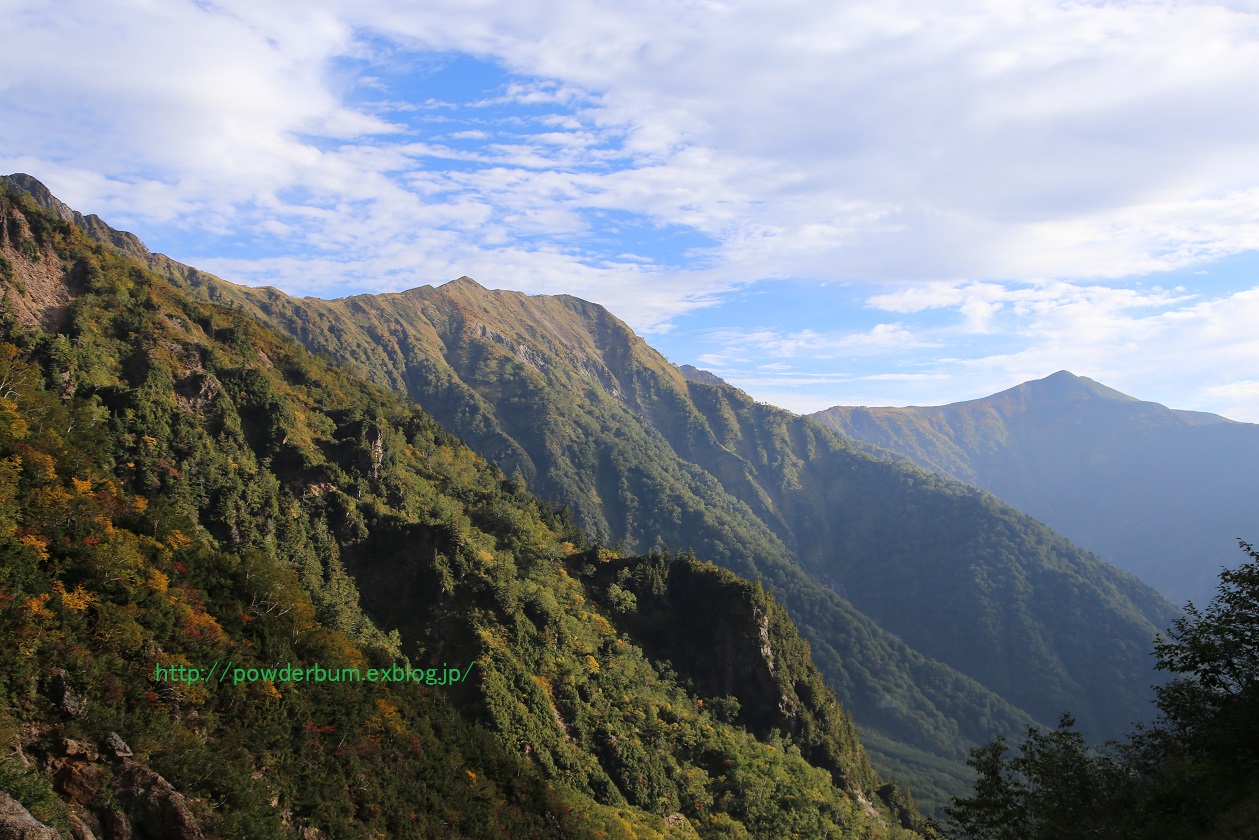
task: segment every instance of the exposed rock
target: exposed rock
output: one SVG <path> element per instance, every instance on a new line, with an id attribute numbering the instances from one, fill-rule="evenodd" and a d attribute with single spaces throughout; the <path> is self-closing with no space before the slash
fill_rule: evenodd
<path id="1" fill-rule="evenodd" d="M 82 817 L 77 814 L 72 814 L 70 820 L 70 831 L 72 840 L 99 840 L 103 835 L 99 821 L 89 813 L 85 813 Z"/>
<path id="2" fill-rule="evenodd" d="M 221 382 L 211 373 L 204 373 L 201 369 L 200 359 L 195 359 L 185 366 L 190 373 L 176 384 L 176 400 L 183 409 L 192 412 L 198 412 L 211 401 L 221 388 Z"/>
<path id="3" fill-rule="evenodd" d="M 706 385 L 723 386 L 728 386 L 727 382 L 708 370 L 700 369 L 688 364 L 678 365 L 679 370 L 688 381 Z"/>
<path id="4" fill-rule="evenodd" d="M 70 684 L 68 673 L 62 668 L 53 668 L 50 673 L 47 692 L 50 699 L 57 704 L 62 713 L 72 718 L 77 718 L 83 715 L 87 709 L 87 701 L 73 690 Z"/>
<path id="5" fill-rule="evenodd" d="M 87 805 L 94 797 L 101 784 L 99 766 L 87 762 L 69 759 L 56 762 L 53 778 L 54 783 L 58 791 L 71 801 L 80 805 Z"/>
<path id="6" fill-rule="evenodd" d="M 94 761 L 99 759 L 99 754 L 88 746 L 78 741 L 68 738 L 64 738 L 61 745 L 63 754 L 67 757 L 81 760 Z"/>
<path id="7" fill-rule="evenodd" d="M 29 194 L 40 207 L 50 210 L 64 221 L 69 222 L 81 228 L 99 240 L 109 242 L 116 249 L 128 255 L 141 260 L 150 255 L 148 248 L 132 233 L 115 230 L 105 223 L 95 214 L 85 216 L 57 199 L 46 186 L 34 177 L 24 173 L 15 173 L 8 176 L 0 176 L 0 184 L 9 184 Z"/>
<path id="8" fill-rule="evenodd" d="M 0 791 L 0 840 L 62 840 L 58 832 L 37 820 L 16 800 L 7 793 Z"/>
<path id="9" fill-rule="evenodd" d="M 133 831 L 130 823 L 126 817 L 120 810 L 110 809 L 102 814 L 103 836 L 109 840 L 133 840 Z"/>
<path id="10" fill-rule="evenodd" d="M 120 799 L 127 805 L 137 828 L 147 835 L 165 840 L 203 840 L 204 836 L 194 814 L 193 803 L 156 772 L 125 757 L 117 781 L 117 792 Z"/>
<path id="11" fill-rule="evenodd" d="M 131 757 L 134 753 L 118 734 L 114 732 L 110 732 L 104 742 L 104 747 L 107 754 L 116 759 Z"/>

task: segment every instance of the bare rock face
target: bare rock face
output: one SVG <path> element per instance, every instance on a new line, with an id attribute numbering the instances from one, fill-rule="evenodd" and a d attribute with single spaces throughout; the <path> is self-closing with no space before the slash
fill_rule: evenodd
<path id="1" fill-rule="evenodd" d="M 204 835 L 195 816 L 192 801 L 174 789 L 172 785 L 156 772 L 128 758 L 123 758 L 117 772 L 117 795 L 126 805 L 136 828 L 144 835 L 165 840 L 204 840 Z"/>
<path id="2" fill-rule="evenodd" d="M 130 822 L 122 812 L 116 809 L 111 809 L 100 814 L 103 830 L 102 835 L 110 840 L 133 840 L 133 834 Z"/>
<path id="3" fill-rule="evenodd" d="M 70 820 L 70 826 L 71 840 L 100 840 L 104 836 L 98 819 L 87 811 L 82 814 L 72 813 Z"/>
<path id="4" fill-rule="evenodd" d="M 61 840 L 58 832 L 37 820 L 18 802 L 5 792 L 0 791 L 0 840 Z"/>
<path id="5" fill-rule="evenodd" d="M 69 806 L 72 816 L 70 828 L 72 840 L 201 840 L 205 835 L 199 823 L 194 801 L 180 793 L 158 773 L 133 758 L 133 751 L 117 733 L 111 731 L 101 743 L 99 751 L 90 744 L 63 737 L 59 749 L 44 758 L 43 767 L 61 798 Z M 48 835 L 38 834 L 4 833 L 4 821 L 0 816 L 0 839 L 58 837 L 55 832 Z"/>
<path id="6" fill-rule="evenodd" d="M 80 717 L 87 711 L 87 701 L 72 688 L 68 673 L 62 668 L 52 668 L 48 683 L 48 695 L 64 714 L 72 718 Z"/>
<path id="7" fill-rule="evenodd" d="M 99 766 L 88 762 L 73 760 L 68 758 L 56 762 L 53 778 L 54 784 L 58 792 L 71 802 L 80 806 L 86 806 L 92 801 L 101 785 L 101 775 Z"/>
<path id="8" fill-rule="evenodd" d="M 110 732 L 104 742 L 104 747 L 106 754 L 116 759 L 127 758 L 132 756 L 133 752 L 122 738 L 116 732 Z"/>

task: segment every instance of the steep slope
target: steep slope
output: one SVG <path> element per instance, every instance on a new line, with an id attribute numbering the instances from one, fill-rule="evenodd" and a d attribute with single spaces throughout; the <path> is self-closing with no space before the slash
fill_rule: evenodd
<path id="1" fill-rule="evenodd" d="M 0 783 L 31 809 L 64 829 L 77 821 L 101 836 L 174 837 L 364 837 L 657 837 L 902 836 L 915 815 L 901 793 L 879 780 L 781 607 L 747 583 L 686 558 L 630 558 L 578 544 L 547 509 L 398 395 L 344 374 L 236 312 L 192 299 L 16 194 L 0 193 L 0 633 Z M 666 669 L 638 642 L 632 598 L 595 581 L 612 564 L 631 581 L 683 580 L 730 628 L 713 646 L 750 679 L 739 686 L 718 684 L 682 658 Z M 369 675 L 352 681 L 236 675 L 283 665 Z M 426 669 L 424 681 L 374 681 L 370 667 L 397 675 L 404 667 Z M 170 670 L 220 668 L 218 681 L 173 679 Z M 452 666 L 468 678 L 445 684 Z"/>
<path id="2" fill-rule="evenodd" d="M 337 301 L 290 298 L 275 290 L 237 287 L 147 251 L 135 239 L 116 232 L 97 237 L 144 257 L 152 268 L 197 296 L 229 305 L 287 333 L 339 365 L 409 394 L 443 424 L 541 495 L 567 505 L 578 523 L 634 550 L 692 547 L 701 556 L 765 583 L 790 609 L 828 680 L 854 714 L 879 765 L 907 779 L 929 804 L 953 790 L 966 746 L 1021 727 L 1026 711 L 1045 722 L 1069 708 L 1093 737 L 1115 735 L 1148 711 L 1148 645 L 1171 608 L 1145 587 L 1079 551 L 1038 524 L 975 490 L 870 456 L 814 422 L 759 404 L 728 385 L 691 381 L 603 308 L 571 297 L 532 297 L 510 292 L 489 292 L 468 278 L 394 295 L 360 296 Z"/>
<path id="3" fill-rule="evenodd" d="M 22 184 L 37 200 L 118 250 L 144 258 L 152 268 L 201 298 L 218 302 L 284 330 L 344 368 L 406 392 L 479 451 L 547 497 L 565 502 L 582 525 L 628 544 L 626 531 L 661 534 L 660 545 L 693 546 L 701 556 L 748 574 L 760 574 L 785 601 L 812 644 L 814 656 L 847 707 L 854 709 L 880 769 L 912 784 L 915 796 L 933 811 L 965 788 L 964 762 L 968 747 L 1001 732 L 1019 731 L 1031 718 L 976 682 L 916 652 L 802 571 L 780 539 L 744 504 L 723 490 L 716 479 L 675 456 L 662 436 L 608 394 L 623 391 L 605 364 L 583 317 L 551 310 L 556 301 L 502 293 L 480 303 L 485 291 L 469 280 L 384 298 L 362 296 L 343 301 L 295 300 L 271 289 L 245 290 L 148 252 L 136 238 L 117 232 L 102 237 L 100 220 L 79 216 L 28 179 Z M 504 334 L 469 316 L 496 302 L 501 320 L 522 322 L 507 304 L 541 307 L 528 314 L 556 362 L 547 371 L 565 377 L 558 387 L 539 372 L 540 352 L 523 343 L 506 348 Z M 640 351 L 678 388 L 686 387 L 681 373 L 643 348 L 626 328 L 597 306 L 565 297 L 560 304 L 605 320 L 612 342 Z M 501 409 L 463 380 L 465 375 L 503 405 Z M 380 589 L 387 591 L 393 582 L 381 575 Z"/>
<path id="4" fill-rule="evenodd" d="M 1200 412 L 1180 411 L 1130 397 L 1087 378 L 1060 371 L 1044 379 L 1028 382 L 986 398 L 936 407 L 876 408 L 838 406 L 813 415 L 821 422 L 850 437 L 903 454 L 922 467 L 980 486 L 1154 586 L 1175 603 L 1209 601 L 1219 568 L 1235 564 L 1235 538 L 1253 538 L 1253 499 L 1259 496 L 1259 426 Z"/>
<path id="5" fill-rule="evenodd" d="M 326 302 L 288 299 L 272 291 L 229 289 L 236 303 L 339 362 L 360 364 L 405 389 L 449 428 L 460 429 L 472 446 L 521 476 L 541 496 L 568 504 L 578 522 L 631 548 L 687 547 L 744 575 L 763 578 L 796 613 L 826 673 L 844 674 L 849 618 L 834 626 L 832 615 L 846 607 L 828 587 L 919 651 L 967 674 L 1043 721 L 1069 707 L 1092 735 L 1114 735 L 1148 710 L 1148 643 L 1170 615 L 1170 608 L 1140 584 L 1098 563 L 1035 523 L 978 492 L 867 456 L 814 422 L 754 402 L 734 388 L 691 382 L 602 307 L 567 296 L 547 297 L 488 291 L 466 277 L 441 287 Z M 868 704 L 852 697 L 853 708 L 868 715 Z"/>

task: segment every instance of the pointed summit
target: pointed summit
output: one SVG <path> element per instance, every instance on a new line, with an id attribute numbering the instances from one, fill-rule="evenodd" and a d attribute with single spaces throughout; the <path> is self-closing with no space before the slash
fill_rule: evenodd
<path id="1" fill-rule="evenodd" d="M 146 262 L 152 254 L 137 236 L 129 232 L 116 230 L 107 224 L 95 214 L 84 215 L 61 201 L 38 179 L 26 173 L 14 173 L 7 176 L 0 176 L 0 186 L 27 193 L 39 207 L 49 211 L 64 221 L 75 225 L 99 241 L 108 243 L 126 255 Z"/>
<path id="2" fill-rule="evenodd" d="M 459 289 L 466 289 L 476 291 L 487 291 L 487 289 L 469 276 L 463 275 L 444 284 L 440 287 L 449 291 L 453 291 Z"/>
<path id="3" fill-rule="evenodd" d="M 729 384 L 715 374 L 708 370 L 700 369 L 688 364 L 682 364 L 677 367 L 688 381 L 709 385 L 717 385 L 724 386 Z"/>
<path id="4" fill-rule="evenodd" d="M 1029 381 L 1009 390 L 1014 391 L 1021 390 L 1029 394 L 1042 394 L 1053 399 L 1071 396 L 1093 397 L 1128 402 L 1138 402 L 1137 398 L 1130 396 L 1087 377 L 1076 375 L 1066 370 L 1060 370 L 1042 379 Z"/>

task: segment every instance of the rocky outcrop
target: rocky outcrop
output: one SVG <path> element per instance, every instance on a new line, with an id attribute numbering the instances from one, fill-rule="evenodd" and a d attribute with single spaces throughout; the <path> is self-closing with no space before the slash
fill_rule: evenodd
<path id="1" fill-rule="evenodd" d="M 7 793 L 0 791 L 0 840 L 61 840 L 60 833 L 37 820 L 16 800 Z"/>
<path id="2" fill-rule="evenodd" d="M 100 750 L 72 739 L 63 739 L 58 750 L 44 758 L 43 767 L 59 795 L 71 810 L 71 837 L 75 840 L 202 840 L 205 835 L 199 823 L 195 802 L 179 792 L 161 775 L 134 759 L 132 750 L 120 736 L 111 732 L 102 742 Z M 111 801 L 122 807 L 102 806 L 102 801 Z M 0 840 L 11 836 L 0 833 Z"/>
<path id="3" fill-rule="evenodd" d="M 53 668 L 50 673 L 47 689 L 47 695 L 58 707 L 62 713 L 71 718 L 80 718 L 87 710 L 87 701 L 73 689 L 67 672 L 60 668 Z"/>
<path id="4" fill-rule="evenodd" d="M 192 802 L 155 771 L 128 758 L 122 758 L 116 782 L 116 791 L 120 800 L 128 806 L 135 827 L 145 836 L 174 840 L 203 840 L 204 835 L 195 816 Z"/>

